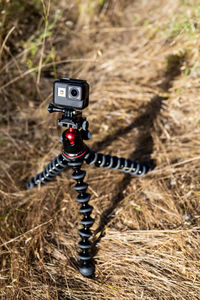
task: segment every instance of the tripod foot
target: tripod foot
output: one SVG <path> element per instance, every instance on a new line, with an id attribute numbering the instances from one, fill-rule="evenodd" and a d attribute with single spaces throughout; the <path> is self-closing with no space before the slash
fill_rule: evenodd
<path id="1" fill-rule="evenodd" d="M 79 268 L 80 273 L 84 276 L 89 278 L 92 277 L 93 273 L 94 275 L 94 269 L 95 271 L 94 265 L 93 265 L 90 263 L 88 263 L 84 262 Z"/>
<path id="2" fill-rule="evenodd" d="M 34 182 L 34 178 L 31 178 L 29 182 L 28 182 L 26 186 L 27 190 L 29 190 L 33 188 L 34 188 L 35 184 Z"/>

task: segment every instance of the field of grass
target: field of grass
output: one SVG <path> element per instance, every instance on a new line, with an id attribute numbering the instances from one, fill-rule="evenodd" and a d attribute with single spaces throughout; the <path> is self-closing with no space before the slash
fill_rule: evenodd
<path id="1" fill-rule="evenodd" d="M 0 0 L 0 200 L 0 297 L 4 300 L 31 299 L 46 300 L 133 299 L 200 299 L 200 142 L 200 2 L 189 0 L 132 0 L 71 0 L 67 1 L 43 0 Z M 92 227 L 95 257 L 95 279 L 84 278 L 77 270 L 78 232 L 81 217 L 78 212 L 79 205 L 75 200 L 76 195 L 70 169 L 64 172 L 48 185 L 26 191 L 26 184 L 30 177 L 42 171 L 47 164 L 61 152 L 62 146 L 58 140 L 63 129 L 57 126 L 58 114 L 49 114 L 47 109 L 52 100 L 52 85 L 54 80 L 63 77 L 86 79 L 90 85 L 90 106 L 82 112 L 89 122 L 92 139 L 86 143 L 93 150 L 104 153 L 129 158 L 135 161 L 152 161 L 156 167 L 143 177 L 139 178 L 111 170 L 84 165 L 89 191 L 92 195 L 90 202 L 94 208 L 92 214 L 96 221 Z"/>

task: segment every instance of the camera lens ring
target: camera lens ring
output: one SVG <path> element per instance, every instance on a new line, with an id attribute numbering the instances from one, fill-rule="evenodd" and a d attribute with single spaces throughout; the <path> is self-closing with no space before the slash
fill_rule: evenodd
<path id="1" fill-rule="evenodd" d="M 73 98 L 75 98 L 79 96 L 79 90 L 75 88 L 74 88 L 70 90 L 70 93 Z"/>

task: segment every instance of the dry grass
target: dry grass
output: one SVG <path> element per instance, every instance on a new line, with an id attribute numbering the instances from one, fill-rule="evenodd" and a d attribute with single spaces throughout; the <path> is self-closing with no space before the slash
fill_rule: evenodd
<path id="1" fill-rule="evenodd" d="M 2 11 L 0 49 L 1 68 L 0 72 L 1 82 L 0 86 L 1 102 L 0 157 L 1 161 L 0 186 L 1 203 L 0 212 L 0 291 L 1 299 L 190 299 L 200 299 L 200 241 L 199 237 L 200 225 L 199 185 L 200 87 L 199 81 L 200 65 L 199 51 L 200 47 L 200 6 L 194 1 L 127 1 L 68 1 L 67 6 L 65 1 L 21 1 L 15 3 L 4 0 Z M 43 169 L 46 164 L 60 152 L 59 135 L 61 131 L 56 126 L 57 116 L 48 114 L 47 107 L 52 97 L 52 85 L 54 78 L 64 76 L 86 79 L 91 85 L 90 106 L 83 112 L 90 123 L 92 138 L 87 144 L 94 150 L 143 161 L 154 160 L 156 168 L 140 180 L 117 172 L 85 166 L 94 208 L 95 223 L 93 227 L 95 247 L 96 276 L 94 280 L 84 278 L 77 272 L 77 234 L 80 218 L 73 188 L 74 183 L 70 176 L 70 171 L 65 172 L 55 181 L 40 189 L 26 191 L 25 186 L 28 179 Z"/>

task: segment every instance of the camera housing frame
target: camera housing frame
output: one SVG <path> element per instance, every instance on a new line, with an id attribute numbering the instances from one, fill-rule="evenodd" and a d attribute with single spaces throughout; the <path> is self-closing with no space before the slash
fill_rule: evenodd
<path id="1" fill-rule="evenodd" d="M 61 78 L 63 79 L 57 80 L 55 81 L 53 85 L 53 103 L 56 105 L 68 108 L 81 110 L 87 107 L 89 103 L 89 85 L 85 80 L 77 79 L 65 78 Z"/>

